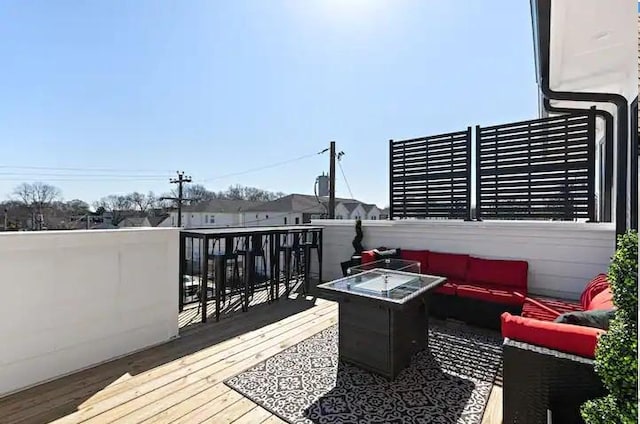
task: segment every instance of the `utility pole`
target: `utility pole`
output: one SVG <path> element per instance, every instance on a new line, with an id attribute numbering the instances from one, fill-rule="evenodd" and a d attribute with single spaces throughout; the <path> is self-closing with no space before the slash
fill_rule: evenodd
<path id="1" fill-rule="evenodd" d="M 5 208 L 4 211 L 4 231 L 7 231 L 8 225 L 8 208 Z"/>
<path id="2" fill-rule="evenodd" d="M 336 154 L 335 149 L 335 141 L 330 141 L 330 159 L 329 182 L 329 219 L 335 219 L 335 180 L 336 182 L 335 165 Z"/>
<path id="3" fill-rule="evenodd" d="M 178 197 L 164 197 L 160 199 L 173 200 L 177 202 L 178 208 L 178 216 L 177 227 L 181 228 L 182 224 L 182 204 L 184 199 L 183 196 L 183 185 L 187 183 L 191 183 L 192 180 L 190 176 L 184 176 L 184 171 L 177 171 L 177 178 L 170 179 L 170 184 L 178 184 Z"/>

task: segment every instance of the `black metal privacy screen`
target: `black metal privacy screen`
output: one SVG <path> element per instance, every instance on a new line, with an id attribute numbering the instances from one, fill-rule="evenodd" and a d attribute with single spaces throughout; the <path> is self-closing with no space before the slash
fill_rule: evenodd
<path id="1" fill-rule="evenodd" d="M 568 115 L 488 127 L 476 127 L 476 214 L 478 218 L 527 219 L 595 219 L 595 114 Z"/>
<path id="2" fill-rule="evenodd" d="M 458 218 L 469 219 L 471 211 L 471 127 L 466 131 L 456 132 L 408 140 L 390 141 L 390 218 Z"/>
<path id="3" fill-rule="evenodd" d="M 475 126 L 475 164 L 472 168 L 472 129 L 409 140 L 390 141 L 390 218 L 431 218 L 472 219 L 471 193 L 472 179 L 475 179 L 475 216 L 479 219 L 581 219 L 596 220 L 595 177 L 595 113 L 587 112 L 583 114 L 575 114 L 486 127 Z"/>

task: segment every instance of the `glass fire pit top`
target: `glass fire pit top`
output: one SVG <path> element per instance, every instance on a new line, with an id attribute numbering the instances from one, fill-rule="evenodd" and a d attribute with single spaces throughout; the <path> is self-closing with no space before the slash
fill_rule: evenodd
<path id="1" fill-rule="evenodd" d="M 421 270 L 420 262 L 411 260 L 392 258 L 387 258 L 365 263 L 360 265 L 350 267 L 347 271 L 347 275 L 352 275 L 366 271 L 377 269 L 382 269 L 402 271 L 419 274 Z"/>
<path id="2" fill-rule="evenodd" d="M 438 286 L 444 282 L 447 278 L 388 269 L 375 268 L 319 285 L 319 289 L 345 293 L 398 303 L 403 303 Z"/>

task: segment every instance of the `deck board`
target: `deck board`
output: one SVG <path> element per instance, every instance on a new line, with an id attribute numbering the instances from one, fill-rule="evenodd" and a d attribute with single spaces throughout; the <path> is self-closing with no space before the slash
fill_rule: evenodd
<path id="1" fill-rule="evenodd" d="M 109 422 L 132 423 L 201 423 L 284 423 L 281 419 L 224 385 L 223 380 L 337 323 L 337 305 L 331 302 L 299 296 L 266 305 L 259 305 L 245 313 L 236 314 L 217 323 L 211 322 L 186 328 L 179 339 L 0 399 L 0 423 L 7 423 L 100 423 Z M 495 384 L 487 406 L 482 424 L 499 424 L 502 420 L 502 390 Z"/>

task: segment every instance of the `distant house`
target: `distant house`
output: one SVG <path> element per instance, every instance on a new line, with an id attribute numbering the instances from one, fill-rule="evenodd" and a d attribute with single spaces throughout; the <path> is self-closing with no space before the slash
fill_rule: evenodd
<path id="1" fill-rule="evenodd" d="M 314 195 L 291 194 L 269 202 L 264 202 L 244 210 L 242 214 L 242 225 L 249 226 L 276 225 L 292 225 L 307 223 L 312 219 L 321 218 L 327 215 L 326 198 L 320 198 L 320 202 Z"/>
<path id="2" fill-rule="evenodd" d="M 366 219 L 366 211 L 363 203 L 355 202 L 341 201 L 343 202 L 336 202 L 336 206 L 335 215 L 337 219 Z"/>
<path id="3" fill-rule="evenodd" d="M 376 205 L 370 204 L 365 204 L 364 206 L 366 213 L 366 218 L 362 218 L 364 219 L 373 220 L 378 220 L 382 219 L 380 215 L 381 215 L 381 211 Z"/>
<path id="4" fill-rule="evenodd" d="M 292 194 L 269 202 L 265 202 L 244 211 L 242 225 L 292 225 L 308 223 L 313 219 L 319 219 L 326 218 L 328 214 L 328 198 L 301 194 Z M 379 219 L 379 210 L 376 206 L 353 199 L 336 198 L 335 215 L 336 219 Z"/>
<path id="5" fill-rule="evenodd" d="M 291 194 L 272 201 L 262 202 L 254 202 L 243 200 L 216 199 L 209 201 L 183 207 L 182 214 L 182 228 L 203 228 L 241 226 L 255 226 L 298 225 L 311 222 L 312 219 L 322 219 L 328 217 L 328 198 L 301 194 Z M 376 205 L 364 203 L 355 199 L 336 198 L 336 219 L 380 219 L 380 211 Z M 169 216 L 156 225 L 162 227 L 177 227 L 177 211 L 173 210 Z"/>
<path id="6" fill-rule="evenodd" d="M 215 199 L 212 200 L 182 207 L 182 228 L 191 228 L 224 227 L 242 225 L 242 212 L 248 208 L 258 205 L 260 202 L 255 202 L 243 200 Z M 176 227 L 178 224 L 178 212 L 175 210 L 170 212 L 169 216 L 158 224 L 158 226 L 167 227 Z"/>
<path id="7" fill-rule="evenodd" d="M 167 219 L 170 218 L 170 214 L 164 213 L 161 214 L 149 216 L 147 218 L 149 221 L 151 227 L 158 227 L 163 222 Z"/>
<path id="8" fill-rule="evenodd" d="M 91 226 L 90 229 L 118 229 L 119 227 L 115 225 L 110 222 L 102 222 L 104 223 L 99 223 Z"/>
<path id="9" fill-rule="evenodd" d="M 118 228 L 122 228 L 143 227 L 150 227 L 152 226 L 148 217 L 126 217 L 118 224 Z"/>

